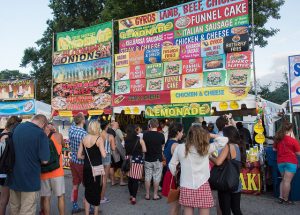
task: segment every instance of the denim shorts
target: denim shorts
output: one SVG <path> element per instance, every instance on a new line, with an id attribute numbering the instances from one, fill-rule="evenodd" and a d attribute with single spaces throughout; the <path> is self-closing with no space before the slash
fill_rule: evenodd
<path id="1" fill-rule="evenodd" d="M 278 170 L 279 168 L 280 173 L 288 172 L 292 173 L 296 173 L 297 169 L 297 165 L 292 163 L 279 163 L 278 166 Z"/>
<path id="2" fill-rule="evenodd" d="M 107 153 L 105 158 L 102 158 L 102 164 L 105 165 L 110 165 L 111 163 L 111 154 L 109 153 Z"/>

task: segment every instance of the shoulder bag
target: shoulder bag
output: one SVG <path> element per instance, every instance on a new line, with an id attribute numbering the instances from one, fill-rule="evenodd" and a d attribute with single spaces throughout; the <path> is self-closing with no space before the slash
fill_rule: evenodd
<path id="1" fill-rule="evenodd" d="M 130 166 L 131 162 L 132 154 L 134 151 L 137 145 L 140 140 L 139 137 L 135 144 L 132 150 L 131 151 L 131 155 L 127 155 L 125 158 L 125 159 L 122 164 L 121 168 L 122 172 L 126 172 L 125 173 L 129 171 L 130 170 Z"/>
<path id="2" fill-rule="evenodd" d="M 211 188 L 220 191 L 224 191 L 224 192 L 228 191 L 233 192 L 237 190 L 239 186 L 239 182 L 241 162 L 240 162 L 236 160 L 232 160 L 230 149 L 230 143 L 229 146 L 229 154 L 230 158 L 228 159 L 226 158 L 223 163 L 223 164 L 219 166 L 215 165 L 212 169 L 210 175 L 209 181 Z"/>

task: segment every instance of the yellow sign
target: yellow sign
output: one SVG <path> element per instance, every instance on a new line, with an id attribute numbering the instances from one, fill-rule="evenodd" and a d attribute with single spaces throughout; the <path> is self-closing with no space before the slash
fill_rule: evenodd
<path id="1" fill-rule="evenodd" d="M 231 101 L 230 104 L 230 108 L 233 110 L 238 110 L 239 108 L 239 104 L 235 101 Z"/>
<path id="2" fill-rule="evenodd" d="M 150 13 L 141 15 L 127 18 L 118 21 L 119 23 L 119 31 L 122 30 L 134 28 L 147 25 L 156 23 L 158 19 L 158 15 L 157 12 L 152 12 Z"/>
<path id="3" fill-rule="evenodd" d="M 263 144 L 265 141 L 265 136 L 262 134 L 257 134 L 255 137 L 255 141 L 260 144 Z"/>
<path id="4" fill-rule="evenodd" d="M 258 123 L 254 125 L 254 131 L 259 134 L 262 134 L 264 132 L 264 128 L 262 124 L 263 123 Z"/>
<path id="5" fill-rule="evenodd" d="M 122 67 L 129 66 L 129 52 L 124 53 L 116 54 L 115 55 L 115 67 Z"/>
<path id="6" fill-rule="evenodd" d="M 72 111 L 59 111 L 59 116 L 66 117 L 72 117 L 73 116 Z"/>
<path id="7" fill-rule="evenodd" d="M 96 115 L 102 115 L 103 114 L 103 110 L 88 110 L 88 114 L 91 116 Z"/>
<path id="8" fill-rule="evenodd" d="M 216 102 L 221 101 L 240 100 L 244 98 L 248 95 L 249 89 L 250 88 L 240 88 L 220 87 L 209 87 L 205 88 L 190 89 L 182 90 L 171 90 L 171 103 L 180 103 L 201 102 L 210 102 L 214 101 Z"/>
<path id="9" fill-rule="evenodd" d="M 162 51 L 162 61 L 174 61 L 179 60 L 180 52 L 180 46 L 163 46 Z"/>
<path id="10" fill-rule="evenodd" d="M 225 111 L 228 110 L 228 106 L 227 102 L 221 102 L 220 104 L 219 102 L 219 107 L 221 111 Z"/>

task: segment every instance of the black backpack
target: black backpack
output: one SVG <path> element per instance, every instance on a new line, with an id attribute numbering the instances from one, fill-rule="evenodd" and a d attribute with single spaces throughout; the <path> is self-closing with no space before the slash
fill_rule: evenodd
<path id="1" fill-rule="evenodd" d="M 48 134 L 49 142 L 50 154 L 50 158 L 47 164 L 42 164 L 41 167 L 41 172 L 43 173 L 52 172 L 54 170 L 59 168 L 60 166 L 60 156 L 57 151 L 54 143 L 51 139 L 51 137 L 53 134 L 53 132 L 50 132 L 49 136 Z"/>
<path id="2" fill-rule="evenodd" d="M 0 136 L 0 140 L 3 136 L 7 135 L 8 136 L 2 144 L 1 142 L 0 155 L 0 174 L 8 174 L 12 173 L 15 162 L 15 153 L 12 135 L 14 134 L 12 132 L 8 132 L 6 133 L 1 133 Z"/>

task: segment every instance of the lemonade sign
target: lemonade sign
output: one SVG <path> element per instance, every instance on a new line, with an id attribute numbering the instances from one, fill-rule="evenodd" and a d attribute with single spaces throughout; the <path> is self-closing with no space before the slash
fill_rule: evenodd
<path id="1" fill-rule="evenodd" d="M 186 103 L 184 104 L 180 104 L 160 105 L 150 105 L 146 106 L 145 117 L 148 118 L 168 118 L 189 117 L 209 116 L 211 112 L 211 104 L 209 103 Z"/>
<path id="2" fill-rule="evenodd" d="M 105 42 L 111 41 L 113 36 L 112 26 L 112 22 L 108 22 L 101 24 L 82 29 L 72 31 L 57 33 L 56 38 L 56 51 L 60 51 L 76 49 L 79 48 L 94 45 Z"/>

